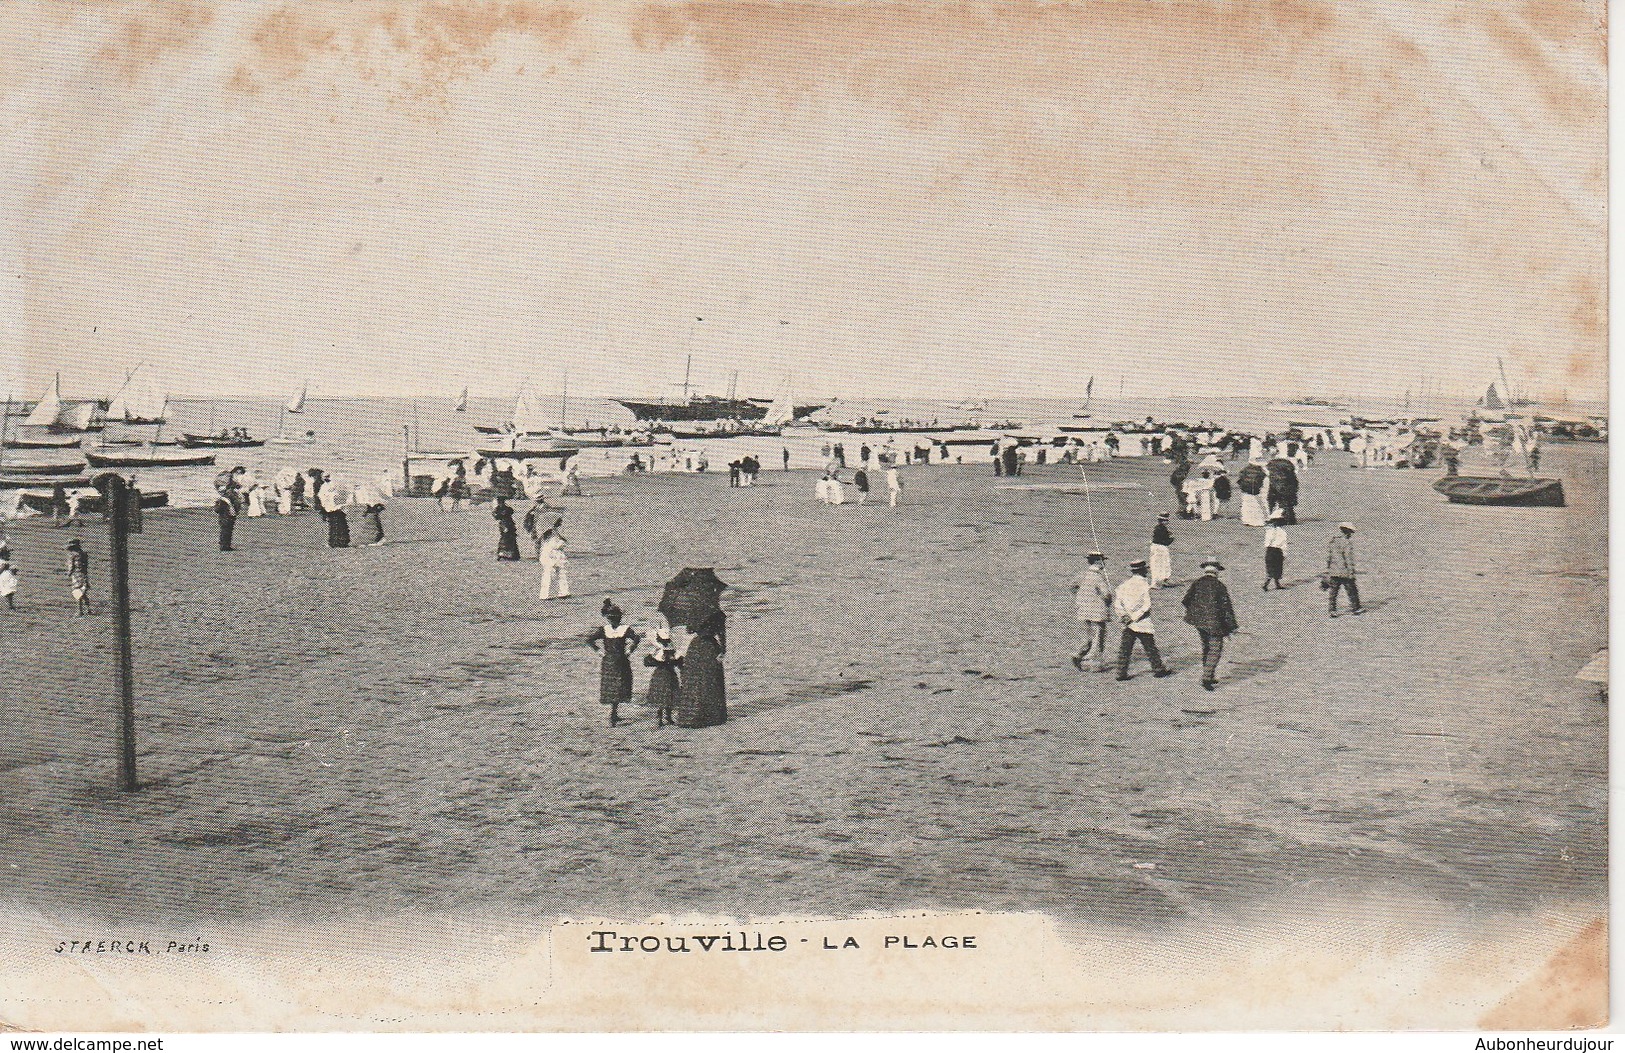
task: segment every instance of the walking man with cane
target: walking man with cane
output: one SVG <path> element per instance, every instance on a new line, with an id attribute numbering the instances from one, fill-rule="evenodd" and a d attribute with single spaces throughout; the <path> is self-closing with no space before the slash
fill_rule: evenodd
<path id="1" fill-rule="evenodd" d="M 1225 568 L 1218 560 L 1210 558 L 1202 563 L 1203 575 L 1192 583 L 1183 600 L 1186 611 L 1185 620 L 1197 629 L 1202 645 L 1203 676 L 1202 685 L 1205 690 L 1215 690 L 1217 667 L 1222 656 L 1225 638 L 1237 631 L 1238 626 L 1228 590 L 1217 574 Z"/>

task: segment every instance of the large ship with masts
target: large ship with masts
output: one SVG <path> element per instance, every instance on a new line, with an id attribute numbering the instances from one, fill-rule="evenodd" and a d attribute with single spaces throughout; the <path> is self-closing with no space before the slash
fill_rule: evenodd
<path id="1" fill-rule="evenodd" d="M 682 386 L 682 399 L 637 400 L 617 398 L 613 400 L 627 409 L 640 421 L 674 423 L 715 422 L 724 421 L 761 422 L 778 400 L 762 398 L 740 398 L 733 394 L 725 396 L 692 394 L 692 386 L 689 379 L 692 362 L 691 355 Z M 825 407 L 825 403 L 792 404 L 789 408 L 789 421 L 799 420 Z M 788 421 L 774 421 L 779 425 Z"/>

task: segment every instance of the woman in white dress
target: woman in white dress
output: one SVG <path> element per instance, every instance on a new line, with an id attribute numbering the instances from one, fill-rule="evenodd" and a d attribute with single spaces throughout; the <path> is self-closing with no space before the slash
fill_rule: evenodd
<path id="1" fill-rule="evenodd" d="M 278 513 L 284 516 L 293 514 L 294 490 L 295 483 L 299 476 L 298 469 L 288 466 L 279 470 L 275 477 L 276 496 L 278 501 Z"/>
<path id="2" fill-rule="evenodd" d="M 1211 521 L 1214 516 L 1216 501 L 1214 490 L 1214 481 L 1210 470 L 1204 468 L 1198 480 L 1195 497 L 1197 511 L 1201 521 Z"/>
<path id="3" fill-rule="evenodd" d="M 258 479 L 256 474 L 249 472 L 241 477 L 240 482 L 246 501 L 246 516 L 253 518 L 262 517 L 266 514 L 265 499 L 265 489 Z"/>
<path id="4" fill-rule="evenodd" d="M 568 576 L 568 559 L 566 553 L 566 542 L 561 532 L 562 518 L 557 518 L 553 525 L 543 532 L 538 558 L 543 574 L 541 589 L 539 595 L 541 599 L 569 598 L 571 594 Z"/>

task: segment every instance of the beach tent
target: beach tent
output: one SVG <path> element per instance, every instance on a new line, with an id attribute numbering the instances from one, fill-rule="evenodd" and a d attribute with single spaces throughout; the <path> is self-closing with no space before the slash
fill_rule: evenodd
<path id="1" fill-rule="evenodd" d="M 716 574 L 713 568 L 685 568 L 665 585 L 662 597 L 657 607 L 671 625 L 693 628 L 701 624 L 705 617 L 720 610 L 720 595 L 727 586 Z"/>

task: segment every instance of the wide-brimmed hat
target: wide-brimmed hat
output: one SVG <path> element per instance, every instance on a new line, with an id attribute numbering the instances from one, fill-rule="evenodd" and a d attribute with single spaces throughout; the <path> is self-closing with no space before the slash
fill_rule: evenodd
<path id="1" fill-rule="evenodd" d="M 1159 520 L 1167 520 L 1171 518 L 1171 514 L 1167 512 L 1163 512 L 1158 515 Z"/>
<path id="2" fill-rule="evenodd" d="M 1129 565 L 1130 570 L 1135 572 L 1149 570 L 1149 563 L 1144 560 L 1134 560 Z"/>
<path id="3" fill-rule="evenodd" d="M 1221 571 L 1225 569 L 1222 563 L 1216 558 L 1210 558 L 1203 561 L 1200 565 L 1202 569 L 1212 568 Z"/>
<path id="4" fill-rule="evenodd" d="M 1354 532 L 1356 529 L 1353 523 L 1344 521 L 1339 524 L 1339 529 L 1345 531 Z"/>
<path id="5" fill-rule="evenodd" d="M 1106 561 L 1107 557 L 1102 553 L 1098 551 L 1091 551 L 1087 556 L 1088 562 L 1094 563 L 1098 562 L 1102 563 Z"/>

